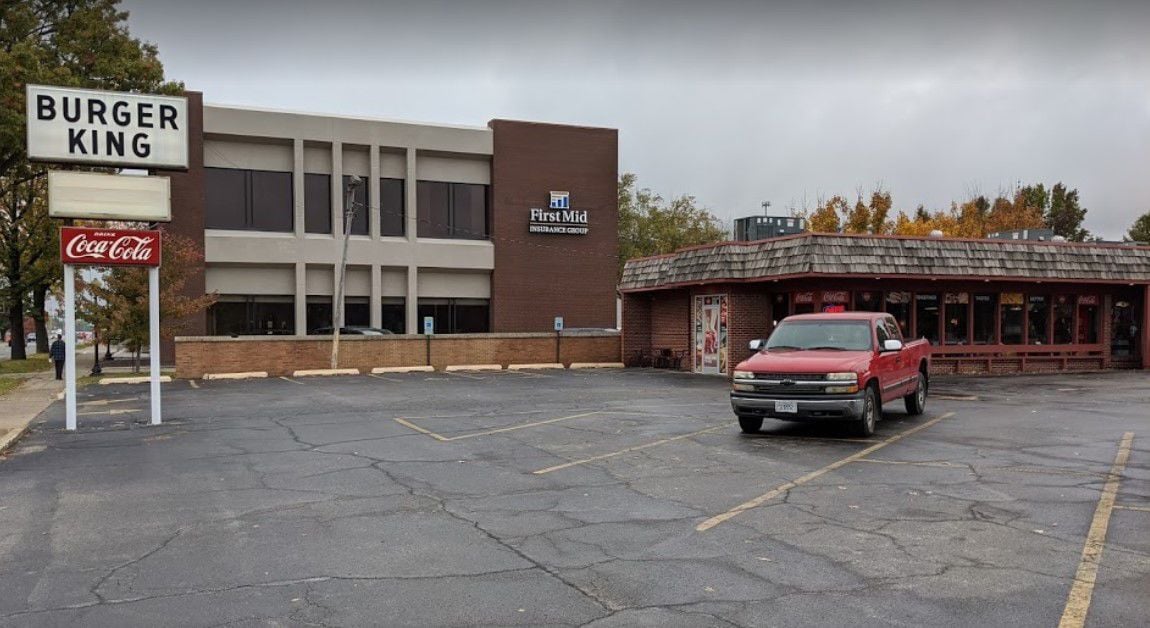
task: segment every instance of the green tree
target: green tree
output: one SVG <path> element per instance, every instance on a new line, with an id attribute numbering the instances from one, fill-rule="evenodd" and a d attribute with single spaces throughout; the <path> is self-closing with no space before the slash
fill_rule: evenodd
<path id="1" fill-rule="evenodd" d="M 1055 235 L 1064 236 L 1068 241 L 1080 242 L 1085 241 L 1091 233 L 1082 227 L 1087 211 L 1086 207 L 1080 207 L 1078 189 L 1068 189 L 1060 182 L 1053 186 L 1050 192 L 1050 201 L 1045 213 L 1045 224 L 1054 231 Z"/>
<path id="2" fill-rule="evenodd" d="M 19 0 L 0 3 L 0 123 L 0 272 L 5 278 L 2 296 L 11 329 L 22 329 L 29 296 L 45 295 L 59 278 L 59 273 L 37 271 L 45 252 L 34 250 L 42 242 L 55 240 L 54 226 L 35 209 L 42 203 L 45 167 L 27 162 L 25 133 L 25 87 L 26 83 L 109 89 L 124 91 L 177 93 L 183 90 L 182 84 L 165 82 L 155 46 L 131 37 L 126 26 L 127 13 L 119 10 L 119 0 Z M 23 335 L 13 333 L 12 358 L 23 359 L 27 356 Z"/>
<path id="3" fill-rule="evenodd" d="M 1144 243 L 1150 243 L 1150 210 L 1135 220 L 1125 236 L 1129 240 Z"/>
<path id="4" fill-rule="evenodd" d="M 706 208 L 698 205 L 694 196 L 682 195 L 668 201 L 648 188 L 637 189 L 637 177 L 632 173 L 623 173 L 618 184 L 619 232 L 619 268 L 621 274 L 623 265 L 629 259 L 672 252 L 684 247 L 724 241 L 728 235 L 720 220 Z"/>
<path id="5" fill-rule="evenodd" d="M 103 324 L 109 337 L 121 343 L 135 358 L 135 370 L 139 372 L 139 354 L 149 341 L 149 290 L 147 268 L 115 267 L 105 273 L 99 282 L 93 282 L 90 293 L 80 300 L 93 304 L 103 304 L 103 312 L 94 313 L 95 322 Z M 162 243 L 162 265 L 160 271 L 160 304 L 161 336 L 171 338 L 183 328 L 188 317 L 209 307 L 217 299 L 214 294 L 194 298 L 181 294 L 192 269 L 203 260 L 194 243 L 186 237 L 164 233 Z M 100 309 L 100 305 L 94 305 L 91 309 Z"/>

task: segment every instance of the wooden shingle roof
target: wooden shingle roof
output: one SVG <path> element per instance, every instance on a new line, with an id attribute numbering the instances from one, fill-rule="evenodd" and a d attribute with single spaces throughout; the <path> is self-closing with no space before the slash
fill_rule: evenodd
<path id="1" fill-rule="evenodd" d="M 968 277 L 1011 279 L 1150 282 L 1150 247 L 1021 241 L 867 236 L 832 234 L 805 234 L 798 236 L 751 242 L 731 242 L 680 250 L 672 254 L 626 261 L 620 290 L 639 290 L 694 283 L 752 280 L 811 274 L 838 275 Z"/>

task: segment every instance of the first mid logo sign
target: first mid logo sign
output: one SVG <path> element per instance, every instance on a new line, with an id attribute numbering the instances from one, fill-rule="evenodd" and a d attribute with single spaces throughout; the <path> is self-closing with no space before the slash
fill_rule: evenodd
<path id="1" fill-rule="evenodd" d="M 61 244 L 61 260 L 63 264 L 106 266 L 134 266 L 159 267 L 161 262 L 161 231 L 150 230 L 104 229 L 69 227 L 62 227 L 60 232 Z"/>

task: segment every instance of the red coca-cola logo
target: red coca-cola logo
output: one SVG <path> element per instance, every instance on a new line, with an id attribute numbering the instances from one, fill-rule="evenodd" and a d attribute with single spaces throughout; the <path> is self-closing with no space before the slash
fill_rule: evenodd
<path id="1" fill-rule="evenodd" d="M 120 229 L 96 229 L 69 227 L 62 227 L 61 232 L 61 262 L 68 264 L 157 266 L 160 264 L 160 247 L 161 237 L 159 231 L 124 230 Z"/>

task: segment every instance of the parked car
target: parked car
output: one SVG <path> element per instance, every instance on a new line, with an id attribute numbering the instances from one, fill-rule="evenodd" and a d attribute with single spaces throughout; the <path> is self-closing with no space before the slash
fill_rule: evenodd
<path id="1" fill-rule="evenodd" d="M 373 336 L 394 335 L 392 331 L 387 329 L 357 326 L 349 326 L 340 329 L 340 335 L 356 335 Z M 312 335 L 332 335 L 334 331 L 334 327 L 322 327 L 311 332 Z"/>
<path id="2" fill-rule="evenodd" d="M 850 312 L 798 315 L 783 319 L 767 340 L 753 340 L 749 346 L 756 353 L 736 366 L 733 375 L 731 403 L 743 432 L 752 433 L 760 430 L 764 417 L 794 421 L 851 421 L 859 436 L 871 436 L 886 404 L 903 400 L 908 414 L 917 415 L 924 411 L 929 381 L 929 343 L 925 340 L 904 341 L 896 319 L 885 313 Z"/>

